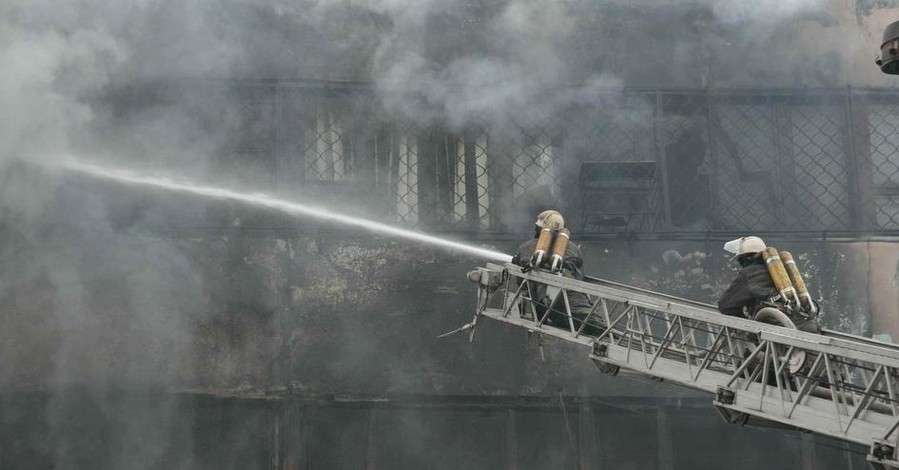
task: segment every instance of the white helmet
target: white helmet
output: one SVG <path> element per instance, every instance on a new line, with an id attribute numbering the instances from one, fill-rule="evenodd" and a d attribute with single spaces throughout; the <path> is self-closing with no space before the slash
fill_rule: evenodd
<path id="1" fill-rule="evenodd" d="M 564 218 L 560 212 L 553 210 L 546 210 L 539 214 L 535 223 L 539 228 L 548 228 L 559 230 L 564 228 Z"/>
<path id="2" fill-rule="evenodd" d="M 750 254 L 756 254 L 768 248 L 761 238 L 754 236 L 748 236 L 729 241 L 724 246 L 724 250 L 734 254 L 731 260 L 735 259 L 741 255 Z"/>

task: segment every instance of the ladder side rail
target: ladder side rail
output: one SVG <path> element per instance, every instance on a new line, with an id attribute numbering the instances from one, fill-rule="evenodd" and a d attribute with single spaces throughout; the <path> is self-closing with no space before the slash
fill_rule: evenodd
<path id="1" fill-rule="evenodd" d="M 877 438 L 895 444 L 894 432 L 898 421 L 894 381 L 899 364 L 899 354 L 873 342 L 855 342 L 847 336 L 827 337 L 710 313 L 707 307 L 698 308 L 644 291 L 624 292 L 617 287 L 601 286 L 540 272 L 523 273 L 501 268 L 507 277 L 502 310 L 485 306 L 480 313 L 487 316 L 592 348 L 591 359 L 616 365 L 641 374 L 666 379 L 681 385 L 721 395 L 721 389 L 736 384 L 731 402 L 717 400 L 716 405 L 735 411 L 865 444 Z M 525 303 L 537 300 L 510 291 L 516 283 L 532 282 L 550 286 L 565 300 L 563 312 L 570 324 L 564 329 L 542 324 L 542 319 L 512 314 L 505 298 L 512 294 Z M 599 307 L 608 329 L 597 338 L 582 334 L 584 324 L 572 328 L 574 317 L 567 301 L 568 292 L 580 292 L 592 299 L 591 316 Z M 816 357 L 806 377 L 785 374 L 786 361 L 796 351 Z M 738 343 L 754 334 L 759 346 L 747 357 L 734 354 L 743 346 Z"/>
<path id="2" fill-rule="evenodd" d="M 694 307 L 696 312 L 703 311 L 713 314 L 718 314 L 717 308 L 710 304 L 655 292 L 602 279 L 588 276 L 584 281 L 574 281 L 615 290 L 621 294 L 645 295 L 654 298 L 658 302 L 666 302 L 678 305 Z M 846 347 L 862 348 L 869 347 L 880 351 L 887 350 L 899 354 L 899 344 L 887 343 L 873 339 L 834 330 L 822 329 L 822 335 L 831 338 L 835 341 L 843 341 Z M 488 267 L 496 270 L 509 269 L 521 271 L 519 267 L 511 263 L 503 265 L 488 263 Z M 552 276 L 545 273 L 538 273 L 547 276 Z M 533 272 L 524 275 L 534 274 Z"/>
<path id="3" fill-rule="evenodd" d="M 780 334 L 791 336 L 811 342 L 826 343 L 842 350 L 855 350 L 861 353 L 881 356 L 888 359 L 899 359 L 899 347 L 869 339 L 862 341 L 853 335 L 843 334 L 836 336 L 824 336 L 796 330 L 788 330 L 740 318 L 724 316 L 710 305 L 692 302 L 684 303 L 680 299 L 639 289 L 633 289 L 640 292 L 633 294 L 615 287 L 601 286 L 539 271 L 531 271 L 523 274 L 518 266 L 510 264 L 506 266 L 492 265 L 499 269 L 508 271 L 512 277 L 518 277 L 556 287 L 584 293 L 591 296 L 596 296 L 640 306 L 668 313 L 683 315 L 722 326 L 727 326 L 747 330 L 756 329 L 773 331 L 782 330 Z"/>

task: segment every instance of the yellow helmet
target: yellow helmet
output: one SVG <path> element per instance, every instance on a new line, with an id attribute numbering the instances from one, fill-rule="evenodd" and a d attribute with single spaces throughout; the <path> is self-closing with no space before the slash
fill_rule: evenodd
<path id="1" fill-rule="evenodd" d="M 729 241 L 724 245 L 724 249 L 729 252 L 734 254 L 732 260 L 742 255 L 749 254 L 756 254 L 768 248 L 761 238 L 754 236 L 748 236 Z"/>
<path id="2" fill-rule="evenodd" d="M 564 228 L 564 218 L 560 212 L 553 210 L 546 210 L 539 214 L 535 223 L 539 228 L 549 228 L 558 230 Z"/>

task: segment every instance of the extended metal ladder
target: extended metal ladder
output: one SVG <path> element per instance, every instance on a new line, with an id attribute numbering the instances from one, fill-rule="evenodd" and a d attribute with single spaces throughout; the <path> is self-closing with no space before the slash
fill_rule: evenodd
<path id="1" fill-rule="evenodd" d="M 487 317 L 587 347 L 590 358 L 604 370 L 613 364 L 624 370 L 714 394 L 713 404 L 724 418 L 732 423 L 760 422 L 802 429 L 869 446 L 868 460 L 876 468 L 899 468 L 897 449 L 899 442 L 899 346 L 829 330 L 820 335 L 722 315 L 713 306 L 598 279 L 577 280 L 541 271 L 523 272 L 516 264 L 490 264 L 469 273 L 469 279 L 479 285 L 475 325 L 480 317 Z M 588 311 L 572 311 L 569 296 L 587 294 L 591 307 Z"/>

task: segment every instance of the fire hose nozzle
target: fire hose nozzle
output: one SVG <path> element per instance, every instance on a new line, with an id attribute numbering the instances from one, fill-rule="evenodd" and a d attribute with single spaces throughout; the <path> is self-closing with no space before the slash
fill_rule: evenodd
<path id="1" fill-rule="evenodd" d="M 484 269 L 477 269 L 467 273 L 466 277 L 468 281 L 476 284 L 491 292 L 495 290 L 500 286 L 501 286 L 505 279 L 505 272 L 500 273 L 495 271 Z"/>

